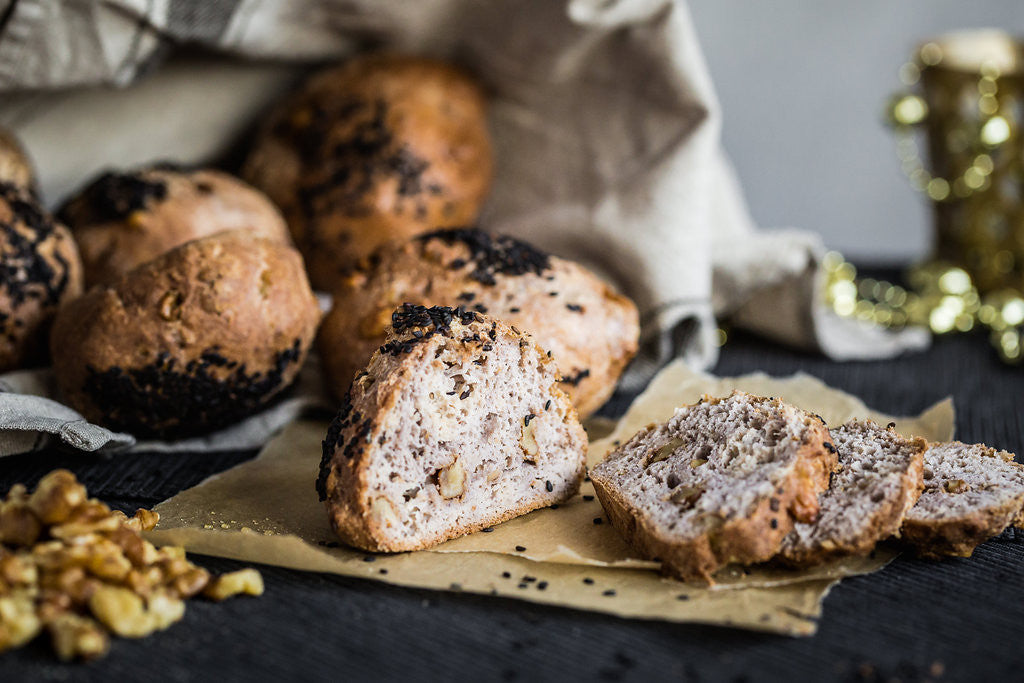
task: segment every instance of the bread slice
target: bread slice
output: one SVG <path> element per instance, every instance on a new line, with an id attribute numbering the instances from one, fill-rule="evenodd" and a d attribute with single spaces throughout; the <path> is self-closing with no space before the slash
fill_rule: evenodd
<path id="1" fill-rule="evenodd" d="M 836 557 L 868 554 L 879 541 L 898 533 L 905 515 L 918 499 L 923 489 L 923 458 L 928 445 L 926 440 L 919 438 L 904 438 L 890 428 L 884 428 L 869 420 L 852 420 L 830 432 L 838 452 L 838 469 L 833 473 L 829 487 L 819 498 L 820 509 L 818 517 L 813 523 L 797 523 L 792 533 L 784 540 L 778 560 L 784 564 L 796 567 L 810 566 Z"/>
<path id="2" fill-rule="evenodd" d="M 737 391 L 727 398 L 706 398 L 696 405 L 679 408 L 667 422 L 647 427 L 609 455 L 590 475 L 601 502 L 612 523 L 643 556 L 661 560 L 666 571 L 685 580 L 696 579 L 711 582 L 712 573 L 726 564 L 763 562 L 776 554 L 796 520 L 811 522 L 818 512 L 818 496 L 827 486 L 837 458 L 828 430 L 819 418 L 772 398 L 763 398 Z"/>
<path id="3" fill-rule="evenodd" d="M 374 353 L 365 371 L 357 374 L 323 443 L 323 457 L 317 487 L 338 536 L 348 544 L 370 551 L 391 552 L 421 549 L 570 498 L 578 491 L 584 472 L 587 440 L 570 399 L 558 386 L 559 375 L 554 361 L 521 332 L 493 318 L 459 309 L 405 305 L 395 312 L 384 344 Z"/>
<path id="4" fill-rule="evenodd" d="M 917 503 L 908 513 L 903 525 L 902 537 L 920 555 L 926 557 L 956 556 L 969 557 L 977 545 L 999 534 L 1011 524 L 1021 524 L 1021 509 L 1024 504 L 1024 467 L 1014 462 L 1013 454 L 993 449 L 981 444 L 970 445 L 958 442 L 932 444 L 924 456 L 924 491 Z"/>

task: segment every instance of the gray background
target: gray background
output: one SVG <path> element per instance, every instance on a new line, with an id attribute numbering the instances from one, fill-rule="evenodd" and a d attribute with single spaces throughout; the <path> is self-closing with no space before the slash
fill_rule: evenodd
<path id="1" fill-rule="evenodd" d="M 930 215 L 924 200 L 912 189 L 900 169 L 892 137 L 883 124 L 882 112 L 889 94 L 901 88 L 897 72 L 919 41 L 957 28 L 998 27 L 1017 35 L 1024 35 L 1024 3 L 1019 0 L 866 0 L 858 2 L 799 0 L 690 0 L 692 13 L 724 113 L 723 142 L 734 163 L 755 220 L 764 227 L 796 226 L 821 232 L 827 244 L 853 258 L 887 263 L 924 256 L 930 240 Z"/>

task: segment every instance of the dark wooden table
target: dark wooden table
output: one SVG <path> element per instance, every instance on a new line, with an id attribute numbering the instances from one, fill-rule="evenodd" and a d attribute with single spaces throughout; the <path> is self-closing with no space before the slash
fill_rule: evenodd
<path id="1" fill-rule="evenodd" d="M 397 588 L 380 583 L 265 567 L 266 595 L 258 599 L 236 599 L 223 604 L 192 601 L 182 623 L 142 641 L 116 640 L 107 658 L 85 665 L 56 664 L 45 641 L 0 657 L 0 680 L 217 681 L 402 679 L 407 680 L 616 680 L 755 681 L 834 680 L 847 681 L 1024 680 L 1024 532 L 1009 532 L 979 548 L 972 559 L 930 562 L 901 558 L 874 575 L 845 580 L 829 594 L 817 636 L 800 639 L 712 627 L 637 621 L 488 597 Z M 947 395 L 956 399 L 958 437 L 1020 452 L 1024 446 L 1024 370 L 1000 365 L 981 336 L 939 338 L 930 351 L 893 361 L 839 364 L 738 336 L 725 346 L 715 372 L 726 376 L 759 370 L 780 376 L 803 370 L 864 399 L 871 406 L 895 414 L 917 412 Z M 1 490 L 20 480 L 32 486 L 41 475 L 57 466 L 72 468 L 96 496 L 123 510 L 154 504 L 255 454 L 95 456 L 49 452 L 0 460 Z M 221 572 L 240 565 L 216 558 L 198 558 L 200 564 Z M 611 409 L 623 409 L 630 397 L 618 396 Z"/>

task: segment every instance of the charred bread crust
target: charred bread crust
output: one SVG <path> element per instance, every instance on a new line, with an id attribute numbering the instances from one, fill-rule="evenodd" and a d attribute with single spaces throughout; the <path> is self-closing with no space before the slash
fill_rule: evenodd
<path id="1" fill-rule="evenodd" d="M 54 328 L 53 341 L 55 379 L 68 402 L 89 420 L 140 435 L 179 437 L 203 433 L 228 425 L 259 410 L 292 383 L 307 353 L 319 319 L 319 309 L 302 268 L 301 258 L 295 249 L 236 231 L 208 237 L 184 244 L 120 277 L 114 284 L 97 286 L 61 311 Z"/>
<path id="2" fill-rule="evenodd" d="M 385 242 L 402 240 L 432 228 L 462 225 L 475 221 L 490 185 L 493 164 L 483 92 L 466 74 L 451 65 L 420 58 L 386 55 L 361 56 L 315 75 L 268 119 L 244 166 L 243 176 L 266 193 L 282 208 L 296 242 L 306 258 L 313 286 L 329 291 L 334 288 L 340 275 Z"/>
<path id="3" fill-rule="evenodd" d="M 81 250 L 87 284 L 108 283 L 138 266 L 186 242 L 229 230 L 246 230 L 257 236 L 283 244 L 291 244 L 288 229 L 279 211 L 268 198 L 239 179 L 220 171 L 209 169 L 188 169 L 165 162 L 129 171 L 102 173 L 60 209 L 60 216 L 71 228 Z"/>
<path id="4" fill-rule="evenodd" d="M 394 313 L 394 326 L 366 368 L 354 379 L 322 444 L 322 457 L 317 484 L 318 497 L 326 504 L 332 528 L 346 544 L 373 552 L 396 552 L 423 549 L 449 539 L 486 528 L 541 507 L 566 500 L 577 493 L 584 474 L 586 438 L 571 402 L 553 380 L 556 371 L 552 363 L 521 333 L 506 324 L 463 309 L 406 305 Z M 382 466 L 372 451 L 389 445 L 391 434 L 387 421 L 395 415 L 400 394 L 409 387 L 410 378 L 438 357 L 438 346 L 445 339 L 459 343 L 462 354 L 468 358 L 498 344 L 513 342 L 529 346 L 552 377 L 544 413 L 565 423 L 577 448 L 572 465 L 572 474 L 559 488 L 549 487 L 531 500 L 487 511 L 485 516 L 417 534 L 389 534 L 389 519 L 398 515 L 394 504 L 372 491 L 371 468 Z M 526 420 L 547 418 L 531 415 Z"/>
<path id="5" fill-rule="evenodd" d="M 41 207 L 27 188 L 0 182 L 0 291 L 0 373 L 44 360 L 50 326 L 59 307 L 82 292 L 82 271 L 76 246 L 68 230 Z"/>
<path id="6" fill-rule="evenodd" d="M 644 508 L 644 502 L 629 499 L 600 465 L 590 471 L 590 477 L 599 499 L 611 522 L 637 552 L 644 557 L 661 561 L 663 572 L 682 580 L 714 584 L 713 573 L 728 564 L 749 564 L 767 561 L 778 553 L 784 538 L 791 532 L 796 521 L 813 521 L 818 511 L 817 495 L 828 486 L 829 477 L 836 464 L 835 449 L 826 425 L 809 414 L 803 414 L 805 430 L 793 465 L 782 480 L 775 483 L 773 494 L 761 498 L 747 515 L 719 519 L 707 532 L 688 539 L 670 536 Z M 621 450 L 639 442 L 660 425 L 650 425 L 617 450 Z M 705 397 L 698 405 L 720 403 L 729 399 Z M 776 399 L 752 398 L 781 405 Z"/>
<path id="7" fill-rule="evenodd" d="M 337 304 L 325 318 L 317 341 L 330 389 L 337 396 L 343 395 L 353 375 L 363 366 L 384 338 L 384 330 L 393 308 L 403 302 L 457 306 L 492 315 L 530 333 L 536 342 L 553 356 L 561 372 L 560 387 L 569 394 L 583 418 L 595 412 L 609 397 L 620 375 L 638 349 L 639 318 L 635 305 L 580 265 L 550 255 L 522 241 L 469 228 L 433 231 L 400 244 L 382 248 L 342 281 L 334 293 Z"/>

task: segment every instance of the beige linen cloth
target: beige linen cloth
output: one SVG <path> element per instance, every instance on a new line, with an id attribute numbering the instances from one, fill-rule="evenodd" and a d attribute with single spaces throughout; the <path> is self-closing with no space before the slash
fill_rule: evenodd
<path id="1" fill-rule="evenodd" d="M 493 191 L 481 222 L 487 229 L 523 237 L 553 252 L 588 263 L 636 301 L 642 313 L 644 351 L 623 380 L 627 388 L 638 390 L 667 359 L 681 358 L 695 367 L 708 367 L 716 360 L 716 317 L 769 338 L 842 360 L 885 357 L 928 345 L 928 335 L 920 329 L 892 335 L 830 314 L 821 302 L 818 261 L 825 248 L 813 232 L 756 230 L 721 148 L 719 107 L 686 4 L 669 0 L 293 0 L 284 4 L 251 0 L 64 0 L 0 0 L 0 124 L 12 128 L 26 144 L 38 167 L 44 199 L 55 204 L 99 170 L 169 158 L 185 163 L 204 163 L 222 157 L 272 103 L 315 63 L 341 59 L 357 50 L 382 48 L 436 56 L 459 62 L 478 77 L 491 95 L 490 121 L 498 162 Z M 5 377 L 8 394 L 0 394 L 0 432 L 26 432 L 0 441 L 0 453 L 12 453 L 9 443 L 40 445 L 33 432 L 55 433 L 72 446 L 89 450 L 133 442 L 69 418 L 38 397 L 14 398 L 40 387 L 40 377 Z M 280 420 L 256 420 L 255 426 L 192 447 L 216 448 L 263 442 Z M 179 44 L 197 44 L 227 56 L 162 59 Z"/>

